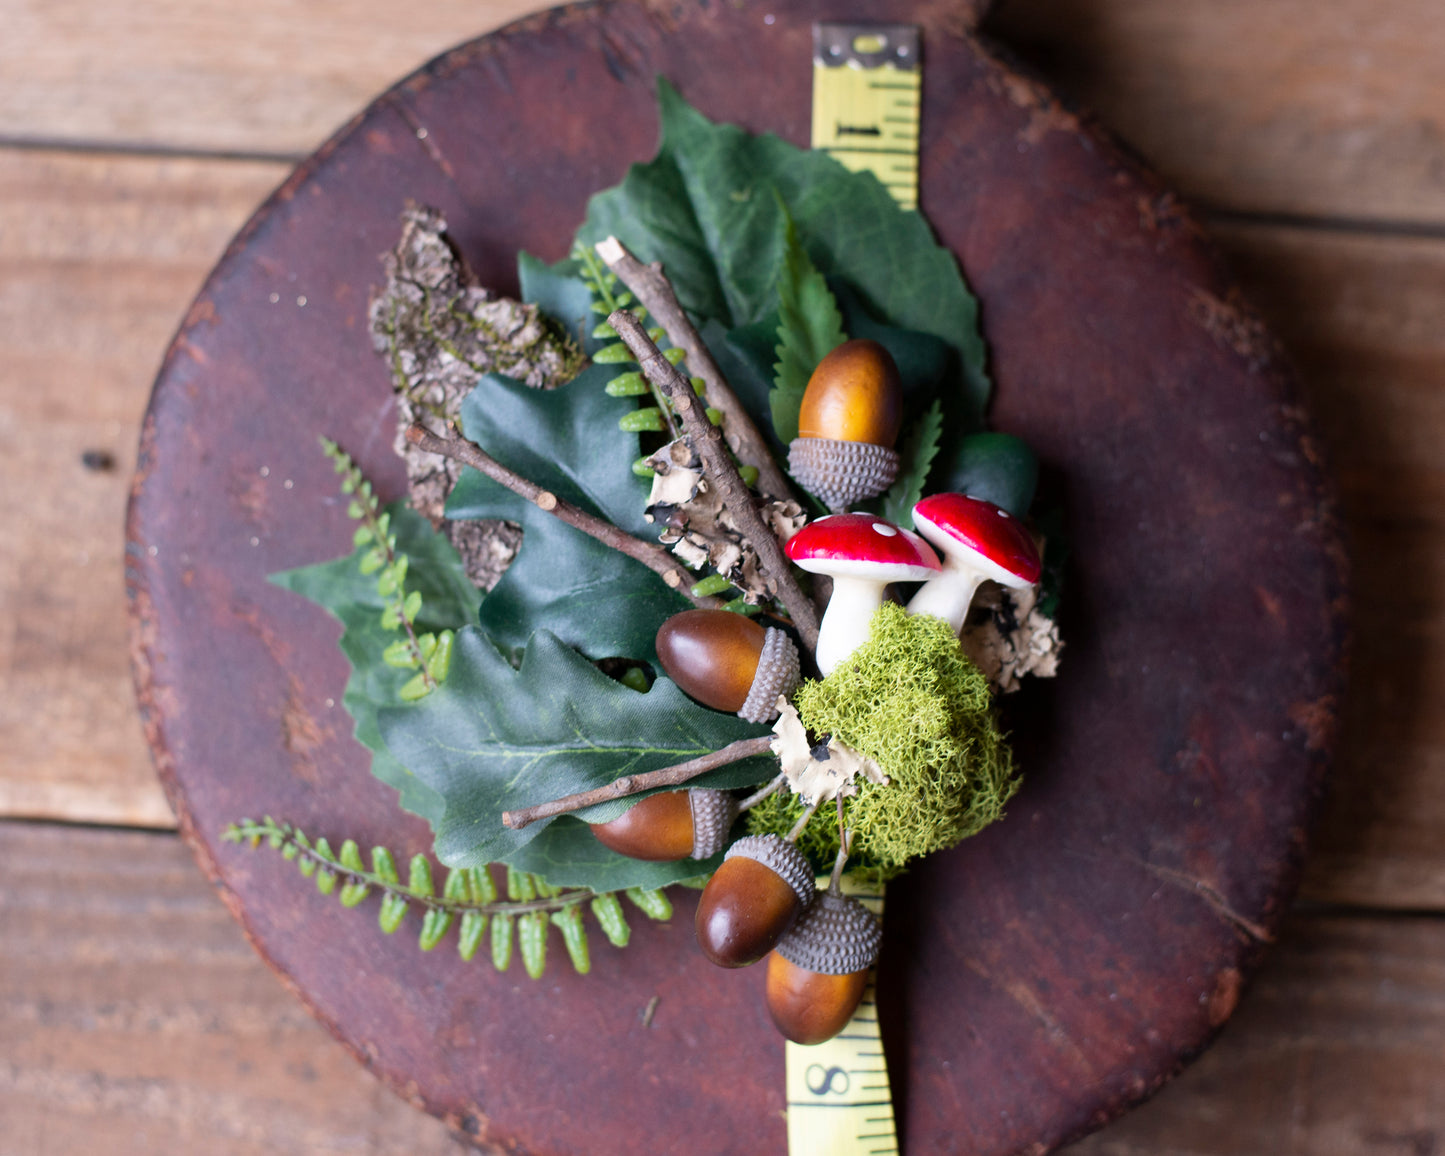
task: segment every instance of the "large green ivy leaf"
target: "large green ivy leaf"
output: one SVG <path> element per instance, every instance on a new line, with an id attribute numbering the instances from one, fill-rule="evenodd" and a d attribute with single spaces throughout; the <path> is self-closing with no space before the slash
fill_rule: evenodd
<path id="1" fill-rule="evenodd" d="M 501 825 L 501 812 L 603 785 L 622 775 L 658 769 L 711 752 L 739 739 L 768 733 L 765 728 L 695 704 L 667 679 L 658 679 L 644 695 L 610 678 L 547 630 L 534 634 L 517 669 L 477 628 L 458 633 L 448 682 L 414 706 L 382 710 L 379 719 L 382 735 L 393 754 L 446 802 L 437 830 L 436 853 L 449 866 L 479 866 L 492 861 L 509 861 L 553 824 L 540 822 L 516 832 Z M 776 774 L 776 760 L 765 756 L 736 763 L 699 778 L 694 785 L 730 788 L 755 785 Z M 590 822 L 608 821 L 630 805 L 620 800 L 588 809 L 579 816 Z M 576 882 L 605 889 L 616 885 L 610 877 L 588 874 L 581 863 L 573 865 Z M 674 880 L 698 874 L 698 864 L 685 861 L 674 866 Z M 556 864 L 549 864 L 548 881 L 560 883 Z"/>
<path id="2" fill-rule="evenodd" d="M 426 819 L 435 827 L 443 812 L 443 799 L 413 775 L 384 745 L 377 722 L 377 710 L 397 704 L 399 688 L 414 676 L 413 670 L 393 668 L 382 661 L 382 651 L 400 635 L 380 624 L 386 601 L 377 592 L 377 577 L 361 574 L 359 564 L 369 545 L 345 557 L 272 575 L 270 581 L 320 605 L 345 626 L 338 645 L 352 664 L 342 703 L 353 719 L 355 738 L 372 752 L 371 771 L 381 781 L 398 790 L 401 807 Z M 424 602 L 416 624 L 419 632 L 459 629 L 474 622 L 480 593 L 466 577 L 461 560 L 446 538 L 432 529 L 430 522 L 402 502 L 388 507 L 397 550 L 410 559 L 406 588 L 421 592 Z"/>
<path id="3" fill-rule="evenodd" d="M 661 260 L 685 309 L 733 329 L 760 320 L 776 307 L 778 274 L 785 254 L 782 199 L 809 256 L 822 274 L 847 282 L 874 314 L 895 325 L 934 335 L 950 346 L 962 375 L 960 397 L 971 427 L 979 426 L 989 391 L 976 301 L 965 286 L 953 255 L 936 243 L 920 213 L 901 210 L 872 173 L 852 173 L 823 153 L 801 150 L 772 135 L 751 136 L 735 126 L 715 124 L 687 104 L 668 83 L 658 81 L 662 136 L 658 156 L 651 162 L 632 166 L 621 185 L 593 196 L 579 238 L 588 245 L 614 233 L 645 261 Z"/>
<path id="4" fill-rule="evenodd" d="M 499 647 L 518 653 L 535 630 L 546 628 L 593 659 L 618 656 L 653 661 L 655 633 L 666 617 L 691 605 L 648 568 L 571 527 L 475 471 L 466 470 L 448 501 L 447 514 L 453 518 L 504 518 L 520 524 L 525 532 L 519 555 L 483 602 L 478 622 Z M 655 542 L 659 530 L 642 517 L 649 485 L 630 471 L 639 451 L 637 435 L 618 429 L 618 418 L 636 408 L 633 399 L 609 397 L 602 388 L 614 367 L 595 365 L 556 390 L 539 391 L 507 378 L 488 374 L 462 403 L 463 431 L 500 462 L 552 492 L 640 538 Z"/>

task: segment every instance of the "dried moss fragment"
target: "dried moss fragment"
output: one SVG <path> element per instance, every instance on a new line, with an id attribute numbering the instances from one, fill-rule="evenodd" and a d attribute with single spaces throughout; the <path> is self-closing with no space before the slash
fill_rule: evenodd
<path id="1" fill-rule="evenodd" d="M 998 819 L 1018 786 L 1010 749 L 999 728 L 986 676 L 963 654 L 948 624 L 929 616 L 910 616 L 899 606 L 887 604 L 874 617 L 869 640 L 824 680 L 803 683 L 793 699 L 807 727 L 816 735 L 830 734 L 881 764 L 891 780 L 887 785 L 860 782 L 858 793 L 845 801 L 845 823 L 856 831 L 853 865 L 883 879 L 894 875 L 914 858 L 952 846 Z M 797 797 L 772 798 L 749 813 L 749 829 L 755 833 L 786 833 L 803 810 Z M 838 848 L 837 824 L 821 812 L 809 825 L 797 844 L 820 871 L 830 863 Z"/>

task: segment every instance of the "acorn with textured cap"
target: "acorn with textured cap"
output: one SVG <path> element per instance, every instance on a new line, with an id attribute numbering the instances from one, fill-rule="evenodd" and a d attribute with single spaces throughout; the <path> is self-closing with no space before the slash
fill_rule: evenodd
<path id="1" fill-rule="evenodd" d="M 773 626 L 766 628 L 746 616 L 726 610 L 693 609 L 673 615 L 658 630 L 655 645 L 659 660 L 668 677 L 690 697 L 714 709 L 732 712 L 747 721 L 761 724 L 773 721 L 778 715 L 777 700 L 791 694 L 800 679 L 799 651 L 788 635 Z"/>
<path id="2" fill-rule="evenodd" d="M 593 834 L 603 845 L 620 854 L 644 861 L 667 861 L 710 858 L 724 849 L 728 833 L 739 812 L 734 798 L 726 792 L 704 788 L 693 788 L 688 790 L 661 792 L 645 797 L 611 822 L 590 825 Z"/>
<path id="3" fill-rule="evenodd" d="M 853 1017 L 866 988 L 868 972 L 877 957 L 882 937 L 881 923 L 856 900 L 843 895 L 835 883 L 820 893 L 778 943 L 768 960 L 765 989 L 768 1011 L 779 1031 L 792 1042 L 805 1045 L 819 1044 L 837 1035 Z"/>
<path id="4" fill-rule="evenodd" d="M 806 387 L 798 416 L 799 434 L 789 447 L 789 473 L 835 513 L 887 490 L 897 476 L 901 459 L 893 448 L 901 428 L 903 399 L 901 379 L 891 354 L 881 344 L 864 338 L 842 343 L 818 363 Z"/>
<path id="5" fill-rule="evenodd" d="M 696 914 L 696 932 L 700 947 L 711 962 L 726 967 L 742 967 L 757 962 L 769 953 L 816 893 L 812 869 L 805 857 L 793 844 L 774 834 L 743 837 L 730 846 L 725 859 L 702 892 Z"/>

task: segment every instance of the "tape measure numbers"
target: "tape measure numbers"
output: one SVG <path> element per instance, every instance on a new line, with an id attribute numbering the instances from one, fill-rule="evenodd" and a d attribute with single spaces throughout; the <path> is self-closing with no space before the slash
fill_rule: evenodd
<path id="1" fill-rule="evenodd" d="M 835 23 L 814 24 L 814 63 L 812 148 L 829 153 L 852 171 L 873 171 L 902 207 L 912 209 L 917 207 L 919 139 L 922 76 L 919 29 L 910 25 Z"/>
<path id="2" fill-rule="evenodd" d="M 850 1022 L 837 1037 L 816 1046 L 801 1046 L 788 1041 L 785 1045 L 785 1062 L 789 1156 L 887 1156 L 898 1152 L 891 1091 L 879 1028 L 874 986 L 871 975 L 863 999 Z M 845 874 L 841 888 L 881 919 L 883 903 L 882 889 L 864 889 Z M 827 877 L 820 877 L 818 887 L 827 887 Z"/>

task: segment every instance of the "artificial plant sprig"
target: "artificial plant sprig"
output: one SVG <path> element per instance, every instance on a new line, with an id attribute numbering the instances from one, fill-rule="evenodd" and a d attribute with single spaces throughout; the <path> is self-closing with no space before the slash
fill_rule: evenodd
<path id="1" fill-rule="evenodd" d="M 774 584 L 777 598 L 789 615 L 810 657 L 816 649 L 818 634 L 818 610 L 795 581 L 778 539 L 759 514 L 754 498 L 733 463 L 720 429 L 708 420 L 702 400 L 697 397 L 686 377 L 665 358 L 637 320 L 625 310 L 619 310 L 608 318 L 650 379 L 655 382 L 673 403 L 708 476 L 744 538 L 751 544 L 764 576 Z"/>
<path id="2" fill-rule="evenodd" d="M 382 510 L 371 484 L 353 460 L 335 442 L 323 437 L 319 440 L 341 481 L 342 493 L 352 495 L 347 515 L 362 522 L 354 536 L 355 547 L 372 546 L 363 557 L 359 565 L 363 574 L 376 574 L 377 592 L 388 601 L 382 615 L 383 628 L 404 630 L 406 637 L 386 649 L 382 658 L 388 665 L 416 669 L 418 673 L 397 692 L 404 701 L 415 701 L 427 695 L 444 681 L 450 666 L 453 632 L 417 634 L 413 625 L 423 603 L 421 592 L 404 588 L 409 559 L 396 551 L 396 537 L 390 530 L 390 515 Z"/>
<path id="3" fill-rule="evenodd" d="M 414 423 L 405 432 L 406 440 L 420 449 L 462 462 L 564 522 L 653 570 L 668 586 L 689 598 L 699 608 L 720 608 L 723 604 L 719 598 L 694 594 L 675 556 L 661 546 L 630 535 L 609 522 L 577 507 L 504 466 L 474 442 L 460 435 L 441 437 Z"/>
<path id="4" fill-rule="evenodd" d="M 634 360 L 606 318 L 619 309 L 627 308 L 642 322 L 646 320 L 648 309 L 627 286 L 618 292 L 619 277 L 616 271 L 608 269 L 588 247 L 579 243 L 574 245 L 572 256 L 580 265 L 581 278 L 593 295 L 592 310 L 603 318 L 590 335 L 598 339 L 611 339 L 611 343 L 592 356 L 595 363 L 623 365 Z M 640 432 L 648 427 L 659 433 L 665 427 L 671 441 L 680 436 L 676 419 L 668 402 L 655 385 L 636 373 L 624 373 L 608 384 L 608 392 L 619 396 L 651 394 L 656 406 L 622 418 L 628 432 Z M 681 360 L 684 351 L 679 349 L 673 356 Z"/>
<path id="5" fill-rule="evenodd" d="M 672 286 L 658 264 L 648 265 L 637 259 L 616 236 L 609 236 L 595 246 L 596 253 L 660 323 L 672 345 L 685 351 L 687 365 L 705 382 L 705 403 L 721 413 L 725 440 L 741 463 L 758 471 L 758 488 L 763 494 L 781 501 L 797 500 L 787 479 L 775 461 L 763 437 L 724 376 L 694 324 L 680 305 Z"/>
<path id="6" fill-rule="evenodd" d="M 451 868 L 438 894 L 431 861 L 422 853 L 412 856 L 404 883 L 391 850 L 383 846 L 371 849 L 371 870 L 366 869 L 358 844 L 348 839 L 334 852 L 325 838 L 310 839 L 299 827 L 266 817 L 260 821 L 244 819 L 225 828 L 222 839 L 256 848 L 264 843 L 295 863 L 303 875 L 314 879 L 321 894 L 337 893 L 343 907 L 357 907 L 374 889 L 382 895 L 377 921 L 384 934 L 395 933 L 413 903 L 424 911 L 418 944 L 423 951 L 434 950 L 456 925 L 458 954 L 466 961 L 475 957 L 490 926 L 489 946 L 495 968 L 506 971 L 516 945 L 528 975 L 538 979 L 544 971 L 548 925 L 558 927 L 574 968 L 583 975 L 591 969 L 583 909 L 586 905 L 610 942 L 619 948 L 627 945 L 631 935 L 617 892 L 551 888 L 541 877 L 507 867 L 506 898 L 502 898 L 488 868 Z M 661 890 L 630 888 L 624 894 L 649 918 L 665 922 L 673 914 L 670 902 Z"/>
<path id="7" fill-rule="evenodd" d="M 521 829 L 539 820 L 573 812 L 588 807 L 661 787 L 681 785 L 717 768 L 768 752 L 773 741 L 768 735 L 736 741 L 716 751 L 672 766 L 633 775 L 624 775 L 601 787 L 552 800 L 536 805 L 503 812 L 502 823 L 512 829 Z"/>

